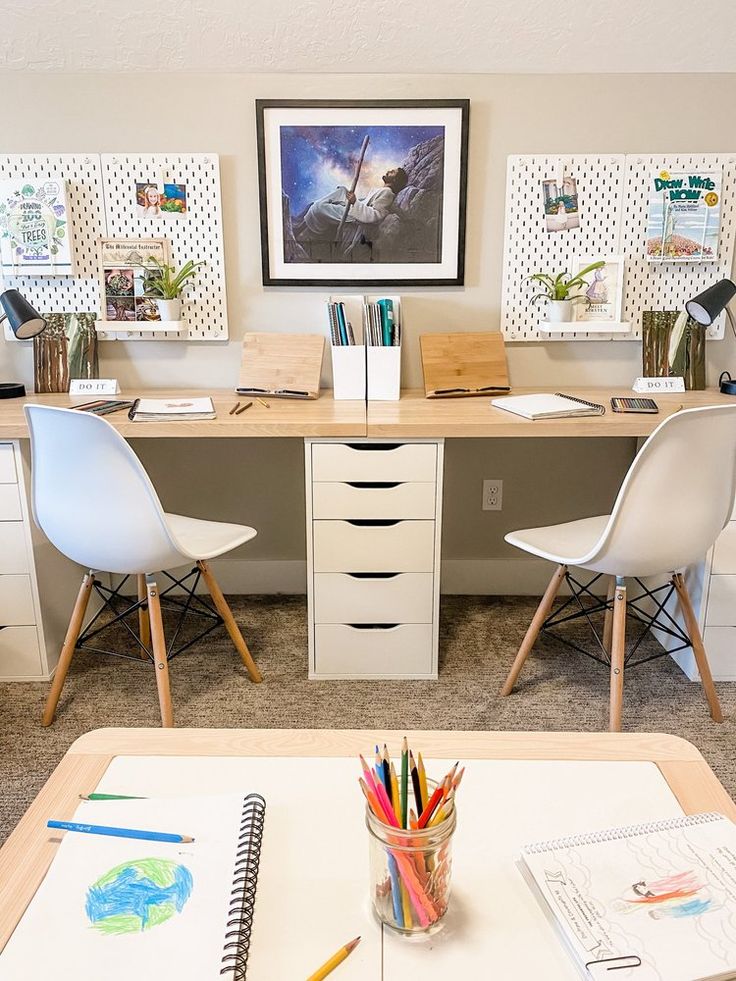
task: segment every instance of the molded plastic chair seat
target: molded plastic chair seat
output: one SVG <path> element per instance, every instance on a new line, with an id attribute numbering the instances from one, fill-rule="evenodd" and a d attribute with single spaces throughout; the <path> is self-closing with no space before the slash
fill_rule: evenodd
<path id="1" fill-rule="evenodd" d="M 556 625 L 551 607 L 564 580 L 579 599 L 584 592 L 588 601 L 594 597 L 586 585 L 576 584 L 568 574 L 568 565 L 611 577 L 606 601 L 592 607 L 594 612 L 606 611 L 601 647 L 611 666 L 610 729 L 621 729 L 624 666 L 629 662 L 624 648 L 627 599 L 626 578 L 633 578 L 651 600 L 655 595 L 640 580 L 668 575 L 671 587 L 670 596 L 676 592 L 687 632 L 672 634 L 692 648 L 713 720 L 723 720 L 698 624 L 681 570 L 702 561 L 731 516 L 736 488 L 736 403 L 679 411 L 663 420 L 643 445 L 625 477 L 610 515 L 596 516 L 556 525 L 519 530 L 506 535 L 506 541 L 525 551 L 556 563 L 557 567 L 527 631 L 501 693 L 509 695 L 540 631 Z M 580 612 L 565 615 L 564 621 L 591 616 L 580 602 Z M 649 622 L 651 627 L 669 600 L 666 596 Z M 641 611 L 636 605 L 639 597 L 630 601 L 641 622 Z"/>
<path id="2" fill-rule="evenodd" d="M 186 559 L 207 559 L 214 558 L 230 551 L 254 538 L 257 534 L 255 529 L 244 525 L 210 521 L 166 512 L 165 516 L 166 522 L 182 556 Z"/>
<path id="3" fill-rule="evenodd" d="M 610 515 L 602 515 L 549 526 L 525 529 L 509 533 L 505 537 L 505 541 L 523 550 L 549 560 L 568 565 L 580 565 L 593 553 L 610 519 Z"/>
<path id="4" fill-rule="evenodd" d="M 163 725 L 174 725 L 167 662 L 176 653 L 166 646 L 156 573 L 194 562 L 195 585 L 187 587 L 188 576 L 174 582 L 189 595 L 183 614 L 189 609 L 200 574 L 205 581 L 214 606 L 210 619 L 224 624 L 253 682 L 260 682 L 261 675 L 207 561 L 228 552 L 256 537 L 255 529 L 245 525 L 205 520 L 164 512 L 152 482 L 131 447 L 105 418 L 76 410 L 28 404 L 24 408 L 31 434 L 33 519 L 60 552 L 89 570 L 82 581 L 42 719 L 44 726 L 51 723 L 82 627 L 93 587 L 102 597 L 101 584 L 95 581 L 95 571 L 137 577 L 138 601 L 121 614 L 115 606 L 116 619 L 138 610 L 138 643 L 141 655 L 154 664 Z"/>

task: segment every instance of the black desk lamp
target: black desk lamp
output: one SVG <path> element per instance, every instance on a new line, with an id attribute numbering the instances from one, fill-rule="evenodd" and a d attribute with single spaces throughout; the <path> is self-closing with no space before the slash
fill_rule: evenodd
<path id="1" fill-rule="evenodd" d="M 8 289 L 0 294 L 0 323 L 7 320 L 15 338 L 22 340 L 30 339 L 41 333 L 47 326 L 46 322 L 20 292 L 15 289 Z M 12 398 L 26 396 L 25 386 L 19 383 L 0 383 L 0 399 Z"/>
<path id="2" fill-rule="evenodd" d="M 736 338 L 736 326 L 733 315 L 728 305 L 736 294 L 736 284 L 728 279 L 724 279 L 709 287 L 700 294 L 689 300 L 686 304 L 686 312 L 698 323 L 705 326 L 710 326 L 719 315 L 725 310 L 733 333 Z M 723 371 L 719 378 L 720 391 L 725 394 L 736 395 L 736 384 L 728 371 Z"/>

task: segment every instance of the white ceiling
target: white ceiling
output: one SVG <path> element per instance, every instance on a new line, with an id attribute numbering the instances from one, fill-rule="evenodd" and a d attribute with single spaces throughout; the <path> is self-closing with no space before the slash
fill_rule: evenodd
<path id="1" fill-rule="evenodd" d="M 469 0 L 199 0 L 179 0 L 161 5 L 141 0 L 0 0 L 0 71 L 31 72 L 257 72 L 422 73 L 729 72 L 735 70 L 736 4 L 731 0 Z"/>

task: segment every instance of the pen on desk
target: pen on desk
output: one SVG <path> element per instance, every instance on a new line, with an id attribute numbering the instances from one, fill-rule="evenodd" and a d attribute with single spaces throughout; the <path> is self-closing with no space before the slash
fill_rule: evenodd
<path id="1" fill-rule="evenodd" d="M 174 843 L 192 843 L 195 839 L 185 835 L 143 830 L 104 826 L 67 821 L 48 820 L 47 828 L 106 836 Z"/>
<path id="2" fill-rule="evenodd" d="M 94 792 L 89 794 L 79 794 L 79 800 L 96 801 L 123 800 L 132 800 L 145 799 L 147 798 L 136 796 L 101 793 Z"/>
<path id="3" fill-rule="evenodd" d="M 342 947 L 326 962 L 316 971 L 307 977 L 306 981 L 321 981 L 336 969 L 336 967 L 345 960 L 360 942 L 362 937 L 358 936 Z"/>
<path id="4" fill-rule="evenodd" d="M 252 401 L 246 403 L 239 407 L 235 413 L 235 415 L 239 415 L 249 408 L 253 405 Z"/>
<path id="5" fill-rule="evenodd" d="M 228 415 L 233 415 L 238 409 L 240 405 L 239 401 L 234 404 L 234 405 L 229 411 Z"/>

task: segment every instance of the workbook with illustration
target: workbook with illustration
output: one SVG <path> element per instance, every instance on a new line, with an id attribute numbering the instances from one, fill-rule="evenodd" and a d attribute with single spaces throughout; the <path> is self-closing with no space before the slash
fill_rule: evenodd
<path id="1" fill-rule="evenodd" d="M 690 816 L 532 844 L 522 850 L 520 868 L 585 979 L 612 981 L 728 981 L 736 978 L 736 825 L 717 813 Z"/>

